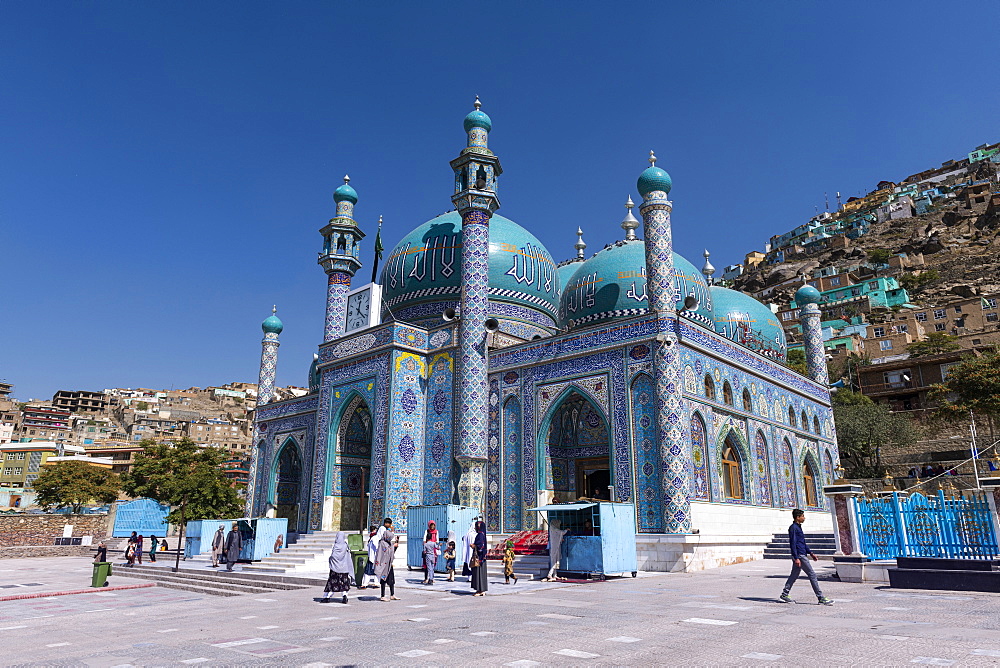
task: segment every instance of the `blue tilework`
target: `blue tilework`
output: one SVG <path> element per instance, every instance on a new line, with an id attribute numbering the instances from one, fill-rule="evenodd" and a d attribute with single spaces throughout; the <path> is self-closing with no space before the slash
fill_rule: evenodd
<path id="1" fill-rule="evenodd" d="M 631 416 L 635 467 L 637 515 L 639 532 L 662 532 L 663 523 L 661 498 L 658 490 L 660 482 L 660 462 L 657 444 L 657 431 L 654 406 L 655 398 L 655 389 L 652 377 L 647 373 L 639 373 L 633 378 L 631 386 Z"/>
<path id="2" fill-rule="evenodd" d="M 523 521 L 523 505 L 520 491 L 522 474 L 521 449 L 520 445 L 522 437 L 520 402 L 516 396 L 510 396 L 503 405 L 502 418 L 502 457 L 503 521 L 502 532 L 513 532 L 521 530 L 525 527 Z"/>
<path id="3" fill-rule="evenodd" d="M 425 428 L 426 434 L 426 445 L 424 455 L 424 482 L 423 503 L 428 505 L 450 503 L 452 498 L 451 470 L 453 431 L 453 372 L 454 362 L 450 352 L 439 352 L 428 357 L 428 369 Z"/>

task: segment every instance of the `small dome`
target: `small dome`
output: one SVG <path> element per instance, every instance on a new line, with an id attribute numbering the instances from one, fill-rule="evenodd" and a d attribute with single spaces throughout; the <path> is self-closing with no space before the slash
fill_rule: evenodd
<path id="1" fill-rule="evenodd" d="M 795 303 L 799 307 L 803 306 L 806 304 L 819 304 L 822 300 L 822 295 L 818 289 L 810 285 L 804 285 L 796 291 L 794 298 Z"/>
<path id="2" fill-rule="evenodd" d="M 768 357 L 782 361 L 786 359 L 787 345 L 784 331 L 774 314 L 769 308 L 749 295 L 733 290 L 713 285 L 710 289 L 713 303 L 712 313 L 716 332 L 737 343 Z"/>
<path id="3" fill-rule="evenodd" d="M 349 201 L 353 204 L 356 204 L 358 200 L 358 196 L 355 190 L 348 183 L 344 183 L 335 190 L 333 197 L 335 202 Z"/>
<path id="4" fill-rule="evenodd" d="M 644 197 L 650 192 L 657 191 L 662 191 L 668 194 L 672 187 L 672 179 L 666 171 L 653 165 L 642 172 L 637 181 L 637 188 L 640 194 Z"/>
<path id="5" fill-rule="evenodd" d="M 283 324 L 279 318 L 274 313 L 263 321 L 261 326 L 264 333 L 280 334 L 283 329 Z"/>
<path id="6" fill-rule="evenodd" d="M 476 127 L 484 129 L 488 132 L 490 132 L 492 128 L 492 123 L 490 117 L 484 112 L 478 109 L 476 109 L 468 114 L 464 120 L 464 129 L 467 132 Z"/>

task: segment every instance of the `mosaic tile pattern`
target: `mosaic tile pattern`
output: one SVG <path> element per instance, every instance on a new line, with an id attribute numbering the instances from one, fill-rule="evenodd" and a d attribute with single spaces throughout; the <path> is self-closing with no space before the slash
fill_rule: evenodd
<path id="1" fill-rule="evenodd" d="M 829 386 L 829 380 L 825 349 L 823 342 L 820 308 L 815 304 L 805 304 L 800 310 L 800 322 L 802 327 L 806 359 L 809 376 L 817 383 L 823 386 Z"/>
<path id="2" fill-rule="evenodd" d="M 767 441 L 762 431 L 758 430 L 755 436 L 754 445 L 756 458 L 755 465 L 755 474 L 757 482 L 757 505 L 770 506 L 772 502 L 769 470 L 770 472 Z"/>
<path id="3" fill-rule="evenodd" d="M 692 482 L 692 494 L 693 498 L 704 500 L 710 500 L 710 488 L 708 470 L 709 470 L 706 434 L 706 426 L 704 420 L 700 414 L 696 412 L 692 417 L 690 422 L 691 444 L 691 454 L 694 474 Z"/>
<path id="4" fill-rule="evenodd" d="M 423 504 L 451 503 L 452 498 L 451 470 L 453 438 L 453 395 L 454 363 L 451 353 L 443 352 L 430 356 L 426 386 L 427 404 L 425 410 L 425 429 L 428 443 L 424 455 L 424 481 Z"/>
<path id="5" fill-rule="evenodd" d="M 328 276 L 324 330 L 324 341 L 327 342 L 339 338 L 344 332 L 346 313 L 346 295 L 350 291 L 352 276 L 348 272 L 331 271 Z"/>
<path id="6" fill-rule="evenodd" d="M 265 333 L 262 343 L 262 351 L 259 374 L 257 406 L 265 406 L 273 395 L 275 382 L 278 348 L 280 344 L 276 333 Z"/>
<path id="7" fill-rule="evenodd" d="M 502 482 L 503 495 L 502 512 L 503 532 L 515 532 L 523 529 L 523 507 L 521 495 L 521 449 L 520 445 L 522 437 L 521 412 L 520 402 L 516 396 L 511 396 L 504 402 L 502 414 Z"/>
<path id="8" fill-rule="evenodd" d="M 386 470 L 391 484 L 387 484 L 385 508 L 386 515 L 401 523 L 400 527 L 405 528 L 406 506 L 423 504 L 423 495 L 426 449 L 424 425 L 425 421 L 426 393 L 423 388 L 426 366 L 423 357 L 406 351 L 396 351 L 393 356 L 393 374 L 389 418 L 389 428 Z"/>
<path id="9" fill-rule="evenodd" d="M 636 484 L 637 524 L 640 532 L 662 532 L 662 509 L 660 495 L 658 491 L 660 480 L 660 463 L 657 442 L 657 427 L 655 417 L 655 389 L 652 377 L 647 373 L 639 373 L 633 378 L 631 386 L 631 415 Z"/>
<path id="10" fill-rule="evenodd" d="M 782 488 L 782 507 L 787 508 L 792 508 L 796 507 L 796 500 L 795 479 L 796 473 L 794 463 L 795 459 L 790 441 L 786 438 L 783 442 L 780 448 L 780 457 Z"/>
<path id="11" fill-rule="evenodd" d="M 502 487 L 501 400 L 499 382 L 496 378 L 490 380 L 488 438 L 486 472 L 485 514 L 488 532 L 499 532 L 501 525 Z"/>

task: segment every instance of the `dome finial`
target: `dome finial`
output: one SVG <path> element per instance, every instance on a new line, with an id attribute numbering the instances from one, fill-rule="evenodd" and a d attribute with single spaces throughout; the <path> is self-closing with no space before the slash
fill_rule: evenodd
<path id="1" fill-rule="evenodd" d="M 272 310 L 272 315 L 275 315 L 276 313 L 276 305 L 273 305 Z"/>
<path id="2" fill-rule="evenodd" d="M 621 223 L 621 227 L 626 232 L 625 239 L 627 241 L 636 240 L 636 235 L 635 230 L 639 227 L 639 222 L 632 213 L 632 209 L 634 204 L 629 195 L 625 206 L 627 210 L 627 214 Z"/>
<path id="3" fill-rule="evenodd" d="M 649 160 L 650 164 L 654 167 L 657 160 L 657 159 L 653 150 L 650 150 L 649 155 L 650 155 Z"/>
<path id="4" fill-rule="evenodd" d="M 709 262 L 710 252 L 705 248 L 703 255 L 705 262 L 701 270 L 702 274 L 706 277 L 707 282 L 712 286 L 713 282 L 712 276 L 715 272 L 714 266 Z"/>
<path id="5" fill-rule="evenodd" d="M 478 95 L 476 95 L 474 103 L 474 107 L 477 111 L 481 108 L 482 104 Z"/>
<path id="6" fill-rule="evenodd" d="M 345 183 L 345 184 L 349 184 L 350 180 L 350 179 L 349 175 L 346 175 L 346 173 L 343 179 Z"/>
<path id="7" fill-rule="evenodd" d="M 578 227 L 577 234 L 578 239 L 574 246 L 577 252 L 577 259 L 584 259 L 584 252 L 587 246 L 583 239 L 583 235 L 582 228 Z"/>

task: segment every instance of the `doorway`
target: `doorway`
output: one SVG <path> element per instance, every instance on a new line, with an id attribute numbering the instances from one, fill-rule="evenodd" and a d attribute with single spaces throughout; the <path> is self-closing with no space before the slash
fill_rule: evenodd
<path id="1" fill-rule="evenodd" d="M 276 475 L 276 487 L 275 504 L 277 517 L 283 517 L 288 520 L 287 527 L 288 532 L 298 532 L 299 502 L 299 493 L 301 478 L 301 460 L 294 442 L 290 438 L 283 447 L 279 456 Z"/>
<path id="2" fill-rule="evenodd" d="M 604 413 L 581 393 L 572 390 L 558 405 L 552 416 L 546 445 L 548 464 L 545 478 L 540 488 L 553 490 L 555 500 L 559 502 L 572 501 L 582 497 L 604 499 L 610 499 L 609 485 L 613 484 L 610 460 L 610 431 Z"/>

